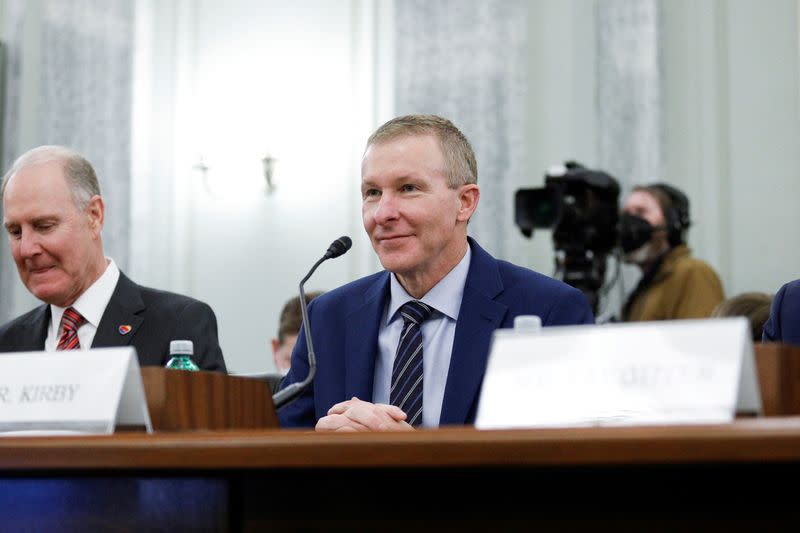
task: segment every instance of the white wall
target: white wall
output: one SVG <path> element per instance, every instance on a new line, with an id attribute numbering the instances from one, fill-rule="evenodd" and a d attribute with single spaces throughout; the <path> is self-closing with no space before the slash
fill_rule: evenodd
<path id="1" fill-rule="evenodd" d="M 796 207 L 800 194 L 800 125 L 797 100 L 800 95 L 798 41 L 798 2 L 794 0 L 703 2 L 680 0 L 663 3 L 664 27 L 666 125 L 666 177 L 686 190 L 691 200 L 694 225 L 688 239 L 698 255 L 711 262 L 720 272 L 727 295 L 753 290 L 773 292 L 784 282 L 800 276 L 800 248 L 797 244 L 800 213 Z"/>
<path id="2" fill-rule="evenodd" d="M 800 196 L 800 115 L 798 111 L 798 97 L 800 90 L 798 79 L 798 3 L 791 0 L 771 2 L 770 9 L 758 8 L 757 3 L 738 0 L 728 4 L 730 56 L 737 59 L 730 62 L 729 84 L 731 201 L 728 222 L 732 232 L 729 271 L 729 285 L 736 291 L 752 289 L 776 290 L 780 282 L 800 276 L 800 250 L 798 232 L 800 225 L 800 211 L 797 207 Z"/>

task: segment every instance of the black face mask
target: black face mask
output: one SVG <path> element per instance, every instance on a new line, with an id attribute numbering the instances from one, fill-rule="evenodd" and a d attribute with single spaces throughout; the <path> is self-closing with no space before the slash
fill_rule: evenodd
<path id="1" fill-rule="evenodd" d="M 619 243 L 624 253 L 630 253 L 647 243 L 650 239 L 655 229 L 648 221 L 638 216 L 627 213 L 623 213 L 620 217 L 618 227 Z"/>

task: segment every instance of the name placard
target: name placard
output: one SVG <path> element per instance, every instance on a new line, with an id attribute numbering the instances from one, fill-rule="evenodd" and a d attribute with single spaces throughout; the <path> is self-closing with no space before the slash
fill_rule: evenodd
<path id="1" fill-rule="evenodd" d="M 147 432 L 153 432 L 135 350 L 131 347 L 122 347 L 56 352 L 21 352 L 0 354 L 0 434 L 59 434 L 70 433 L 93 434 L 111 434 L 117 425 L 144 427 Z"/>
<path id="2" fill-rule="evenodd" d="M 494 336 L 476 419 L 477 428 L 554 427 L 606 425 L 707 423 L 731 422 L 738 412 L 761 413 L 760 396 L 755 369 L 753 348 L 747 318 L 733 318 L 650 322 L 588 326 L 544 328 L 539 335 L 497 329 Z"/>

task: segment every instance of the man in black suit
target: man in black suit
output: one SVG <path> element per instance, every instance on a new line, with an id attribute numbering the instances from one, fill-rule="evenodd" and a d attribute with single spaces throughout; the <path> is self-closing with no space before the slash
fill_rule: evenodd
<path id="1" fill-rule="evenodd" d="M 170 340 L 184 339 L 194 341 L 194 361 L 201 369 L 226 372 L 226 368 L 218 341 L 216 317 L 207 304 L 185 296 L 139 286 L 122 273 L 112 259 L 105 257 L 101 236 L 104 220 L 105 208 L 95 171 L 85 158 L 73 150 L 58 146 L 40 146 L 21 155 L 4 177 L 0 187 L 3 209 L 3 222 L 20 278 L 29 291 L 44 304 L 0 327 L 0 352 L 72 349 L 76 347 L 101 347 L 134 346 L 141 366 L 164 365 L 169 357 Z"/>

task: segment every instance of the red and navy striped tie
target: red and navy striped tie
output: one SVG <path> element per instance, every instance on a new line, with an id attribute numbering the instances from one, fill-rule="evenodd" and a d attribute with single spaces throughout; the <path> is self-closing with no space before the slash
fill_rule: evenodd
<path id="1" fill-rule="evenodd" d="M 393 365 L 390 395 L 390 403 L 402 409 L 407 415 L 406 421 L 413 426 L 418 426 L 422 421 L 423 395 L 423 351 L 421 327 L 422 322 L 429 318 L 434 309 L 419 301 L 409 301 L 399 309 L 404 321 L 404 324 Z"/>
<path id="2" fill-rule="evenodd" d="M 77 331 L 86 321 L 84 317 L 73 308 L 71 307 L 64 311 L 61 321 L 61 328 L 62 332 L 56 350 L 71 350 L 80 348 L 80 343 L 78 337 Z"/>

